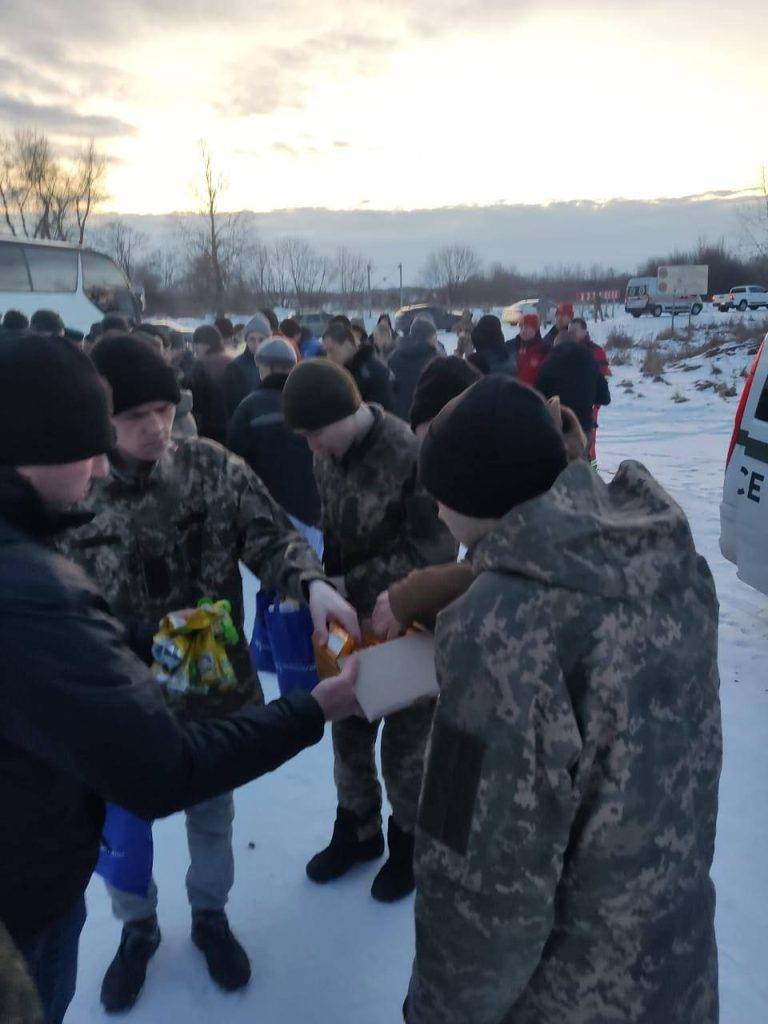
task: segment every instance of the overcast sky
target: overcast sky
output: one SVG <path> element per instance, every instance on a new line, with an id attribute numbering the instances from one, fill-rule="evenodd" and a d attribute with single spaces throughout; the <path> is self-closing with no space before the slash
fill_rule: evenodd
<path id="1" fill-rule="evenodd" d="M 227 179 L 226 206 L 259 210 L 301 207 L 406 209 L 448 206 L 681 196 L 753 185 L 768 154 L 765 115 L 768 99 L 768 4 L 763 0 L 737 0 L 725 7 L 717 0 L 559 0 L 417 0 L 359 0 L 355 3 L 258 0 L 102 0 L 98 5 L 67 0 L 3 0 L 0 48 L 0 130 L 29 125 L 44 129 L 68 148 L 94 136 L 110 156 L 110 207 L 121 212 L 158 212 L 191 208 L 199 139 L 204 136 Z"/>

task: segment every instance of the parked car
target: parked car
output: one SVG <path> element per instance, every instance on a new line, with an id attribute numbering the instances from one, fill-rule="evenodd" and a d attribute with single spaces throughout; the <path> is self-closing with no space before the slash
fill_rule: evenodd
<path id="1" fill-rule="evenodd" d="M 638 318 L 644 314 L 649 314 L 655 317 L 659 317 L 664 313 L 687 314 L 698 315 L 703 310 L 703 302 L 700 295 L 674 296 L 664 294 L 659 291 L 657 278 L 653 277 L 631 278 L 628 283 L 625 295 L 625 312 L 630 313 L 633 317 Z"/>
<path id="2" fill-rule="evenodd" d="M 557 304 L 549 298 L 531 298 L 517 301 L 503 310 L 501 318 L 503 322 L 518 327 L 524 316 L 530 313 L 536 313 L 540 318 L 541 324 L 545 325 L 551 322 Z"/>
<path id="3" fill-rule="evenodd" d="M 761 307 L 768 308 L 768 291 L 765 287 L 757 285 L 743 285 L 734 287 L 728 292 L 712 296 L 712 303 L 723 313 L 735 308 L 742 312 L 748 309 L 756 310 Z"/>
<path id="4" fill-rule="evenodd" d="M 452 331 L 459 320 L 459 315 L 448 311 L 441 307 L 427 304 L 417 304 L 403 307 L 395 313 L 395 331 L 403 335 L 407 335 L 413 321 L 417 316 L 425 315 L 431 318 L 437 330 Z"/>
<path id="5" fill-rule="evenodd" d="M 764 594 L 768 594 L 768 480 L 768 334 L 760 347 L 747 377 L 737 409 L 727 460 L 722 503 L 720 509 L 721 527 L 720 546 L 723 556 L 736 565 L 739 578 Z"/>
<path id="6" fill-rule="evenodd" d="M 311 330 L 315 337 L 320 338 L 325 331 L 331 316 L 331 314 L 321 311 L 316 312 L 311 312 L 299 315 L 296 317 L 301 326 Z"/>

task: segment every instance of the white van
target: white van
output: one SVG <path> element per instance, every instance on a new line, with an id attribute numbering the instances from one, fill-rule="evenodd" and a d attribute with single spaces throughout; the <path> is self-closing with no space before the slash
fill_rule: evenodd
<path id="1" fill-rule="evenodd" d="M 111 258 L 94 250 L 67 243 L 1 237 L 0 242 L 0 314 L 14 308 L 29 317 L 38 309 L 52 309 L 61 316 L 66 326 L 86 333 L 92 324 L 109 312 L 117 312 L 131 320 L 140 319 L 141 305 L 125 273 Z"/>
<path id="2" fill-rule="evenodd" d="M 768 566 L 766 538 L 768 534 L 768 336 L 766 336 L 756 356 L 746 381 L 737 410 L 727 461 L 723 497 L 720 509 L 721 527 L 720 545 L 723 555 L 737 566 L 739 579 L 768 595 Z"/>
<path id="3" fill-rule="evenodd" d="M 657 278 L 653 277 L 631 278 L 627 286 L 625 297 L 625 311 L 637 318 L 647 313 L 659 318 L 663 313 L 680 313 L 697 315 L 702 312 L 703 304 L 700 296 L 696 295 L 674 297 L 662 294 L 659 290 Z"/>

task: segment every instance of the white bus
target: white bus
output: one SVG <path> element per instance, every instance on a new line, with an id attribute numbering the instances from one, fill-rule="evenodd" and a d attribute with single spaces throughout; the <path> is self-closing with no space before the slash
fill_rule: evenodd
<path id="1" fill-rule="evenodd" d="M 3 235 L 0 239 L 0 314 L 14 308 L 29 317 L 38 309 L 52 309 L 61 316 L 66 326 L 86 333 L 92 324 L 110 312 L 120 313 L 130 321 L 140 319 L 141 304 L 123 270 L 109 257 L 92 249 L 62 242 L 12 238 Z"/>

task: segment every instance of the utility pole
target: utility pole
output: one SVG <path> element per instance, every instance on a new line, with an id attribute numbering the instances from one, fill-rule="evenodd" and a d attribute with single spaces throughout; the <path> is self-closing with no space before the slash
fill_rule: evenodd
<path id="1" fill-rule="evenodd" d="M 369 317 L 372 317 L 372 299 L 371 276 L 371 265 L 369 262 L 367 266 L 368 296 L 369 296 Z"/>
<path id="2" fill-rule="evenodd" d="M 403 302 L 403 266 L 402 262 L 398 264 L 399 276 L 399 282 L 400 308 L 402 308 L 404 303 Z"/>

